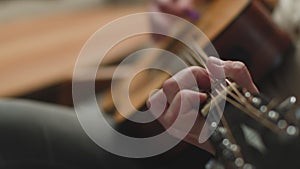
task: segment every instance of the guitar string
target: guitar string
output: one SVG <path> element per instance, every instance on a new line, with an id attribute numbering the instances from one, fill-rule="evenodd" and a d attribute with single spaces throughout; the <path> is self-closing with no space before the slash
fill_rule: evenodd
<path id="1" fill-rule="evenodd" d="M 205 63 L 206 63 L 206 62 L 208 58 L 208 56 L 202 48 L 198 46 L 198 44 L 194 41 L 193 41 L 190 46 L 195 50 L 192 51 L 195 51 L 197 55 L 198 56 L 192 55 L 185 55 L 191 57 L 199 58 L 200 60 L 199 62 L 208 70 Z M 243 97 L 242 95 L 234 85 L 226 78 L 225 80 L 235 92 L 236 93 L 237 93 L 239 97 L 238 97 L 231 92 L 227 94 L 229 94 L 229 95 L 235 98 L 235 99 L 240 101 Z M 227 92 L 226 89 L 227 89 L 222 83 L 220 84 L 223 89 Z"/>
<path id="2" fill-rule="evenodd" d="M 245 102 L 246 100 L 240 92 L 230 80 L 226 78 L 225 80 L 228 84 L 234 91 L 237 95 L 234 94 L 230 91 L 225 89 L 227 89 L 222 83 L 221 86 L 222 88 L 231 96 L 236 100 L 242 104 L 242 103 L 250 105 L 252 105 L 247 102 Z M 208 56 L 205 52 L 196 42 L 197 41 L 193 41 L 192 44 L 193 49 L 196 51 L 201 61 L 202 60 L 203 60 L 202 63 L 206 62 L 207 58 L 208 60 Z M 191 55 L 191 57 L 196 57 L 192 55 Z"/>
<path id="3" fill-rule="evenodd" d="M 228 97 L 227 97 L 223 94 L 221 94 L 222 97 L 231 104 L 245 113 L 249 116 L 265 125 L 268 128 L 275 133 L 279 133 L 281 132 L 276 125 L 265 118 L 259 115 L 261 114 L 256 108 L 255 111 L 251 110 L 251 108 L 244 107 L 242 104 L 240 104 L 234 100 Z"/>
<path id="4" fill-rule="evenodd" d="M 221 119 L 223 126 L 229 131 L 227 131 L 229 139 L 232 143 L 236 144 L 236 142 L 233 135 L 231 129 L 230 131 L 229 124 L 228 125 L 227 121 L 224 117 L 223 115 Z M 219 105 L 216 103 L 215 105 L 220 113 L 220 110 L 221 112 Z M 211 95 L 210 96 L 214 99 L 216 99 L 215 96 Z M 222 94 L 218 91 L 217 89 L 217 93 L 220 94 Z"/>
<path id="5" fill-rule="evenodd" d="M 223 125 L 227 130 L 228 134 L 228 138 L 232 144 L 233 143 L 236 144 L 236 142 L 233 135 L 231 130 L 228 124 L 226 119 L 225 119 L 223 115 L 221 119 Z M 209 57 L 204 53 L 206 52 L 201 52 L 197 52 L 198 56 L 200 56 L 200 57 L 199 59 L 200 59 L 196 65 L 205 67 L 207 70 L 206 64 L 205 66 L 204 60 Z M 194 54 L 190 52 L 181 52 L 184 54 L 184 58 L 190 65 L 194 65 L 195 62 L 191 62 L 191 57 L 195 59 L 192 60 L 197 60 Z M 211 100 L 214 104 L 215 102 L 212 100 L 217 100 L 217 97 L 216 97 L 211 94 L 210 93 Z M 218 113 L 220 113 L 222 112 L 218 104 L 215 104 L 217 108 Z M 236 98 L 233 93 L 230 93 L 231 96 Z M 194 48 L 195 51 L 199 51 L 199 49 L 195 50 L 197 49 Z M 206 56 L 206 57 L 205 59 L 203 58 L 201 56 Z M 218 94 L 221 94 L 219 93 L 221 92 L 217 91 Z M 241 156 L 240 152 L 239 155 L 240 156 Z M 182 50 L 185 51 L 187 50 Z"/>
<path id="6" fill-rule="evenodd" d="M 224 126 L 227 130 L 227 136 L 231 143 L 237 145 L 237 143 L 234 137 L 227 121 L 225 117 L 223 116 L 222 115 L 221 121 L 223 125 L 223 128 Z M 238 157 L 242 157 L 243 159 L 243 156 L 241 152 L 239 150 L 238 152 L 234 152 L 236 158 Z M 219 106 L 220 105 L 216 104 L 217 109 L 220 109 L 217 111 L 221 111 Z M 212 94 L 211 97 L 214 97 Z M 222 95 L 224 95 L 223 93 Z"/>
<path id="7" fill-rule="evenodd" d="M 265 118 L 263 113 L 262 113 L 253 106 L 247 102 L 245 98 L 242 95 L 239 97 L 243 99 L 239 99 L 235 98 L 235 100 L 239 101 L 241 105 L 244 105 L 246 109 L 250 110 L 250 112 L 244 112 L 246 113 L 253 118 L 254 118 L 259 121 L 274 132 L 279 132 L 281 131 L 276 129 L 278 129 L 276 125 Z M 236 93 L 239 90 L 231 83 L 233 90 L 235 90 Z M 228 89 L 228 93 L 231 93 L 230 89 L 229 91 Z M 255 117 L 251 115 L 255 115 L 257 117 Z"/>
<path id="8" fill-rule="evenodd" d="M 279 132 L 279 131 L 276 125 L 265 118 L 261 117 L 261 116 L 257 109 L 247 102 L 246 101 L 245 97 L 241 94 L 239 90 L 234 86 L 230 80 L 226 78 L 226 81 L 229 85 L 234 90 L 237 95 L 234 94 L 230 91 L 229 91 L 222 83 L 221 86 L 227 93 L 228 94 L 241 104 L 245 106 L 246 106 L 247 109 L 252 111 L 248 112 L 244 112 L 246 113 L 251 117 L 259 121 L 263 124 L 268 128 L 274 132 Z M 208 55 L 198 46 L 196 42 L 195 41 L 192 45 L 194 50 L 196 51 L 198 55 L 200 60 L 199 62 L 203 64 L 208 58 Z M 185 55 L 185 57 L 187 56 L 191 57 L 195 57 L 195 55 Z M 238 103 L 237 103 L 233 105 L 236 105 L 237 107 Z M 239 107 L 243 109 L 242 107 L 238 106 Z M 232 100 L 231 98 L 230 100 Z"/>

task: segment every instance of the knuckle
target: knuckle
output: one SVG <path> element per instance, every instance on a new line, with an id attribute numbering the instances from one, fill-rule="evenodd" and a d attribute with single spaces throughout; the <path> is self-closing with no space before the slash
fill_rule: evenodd
<path id="1" fill-rule="evenodd" d="M 181 90 L 176 94 L 175 99 L 179 101 L 180 100 L 185 100 L 189 97 L 188 90 L 186 89 L 182 89 L 184 90 Z"/>
<path id="2" fill-rule="evenodd" d="M 245 70 L 246 66 L 243 62 L 238 61 L 234 61 L 232 65 L 234 70 L 238 71 Z"/>
<path id="3" fill-rule="evenodd" d="M 182 89 L 184 90 L 180 90 L 177 94 L 175 98 L 176 99 L 176 103 L 180 103 L 183 106 L 189 107 L 190 109 L 197 108 L 198 105 L 199 107 L 200 98 L 198 98 L 198 95 L 187 89 Z"/>
<path id="4" fill-rule="evenodd" d="M 178 99 L 179 97 L 182 101 L 187 102 L 192 102 L 197 100 L 197 97 L 194 96 L 196 96 L 195 93 L 194 93 L 191 91 L 187 89 L 182 89 L 184 90 L 180 90 L 178 93 Z"/>
<path id="5" fill-rule="evenodd" d="M 176 81 L 172 78 L 171 78 L 167 80 L 163 83 L 162 87 L 164 91 L 167 91 L 173 89 L 177 87 L 177 85 Z"/>
<path id="6" fill-rule="evenodd" d="M 232 75 L 235 76 L 239 76 L 244 74 L 248 72 L 248 70 L 246 66 L 243 62 L 238 61 L 234 61 L 233 63 L 232 61 Z"/>
<path id="7" fill-rule="evenodd" d="M 189 68 L 191 72 L 195 75 L 196 75 L 202 72 L 202 68 L 198 66 L 192 66 Z"/>
<path id="8" fill-rule="evenodd" d="M 183 99 L 189 98 L 190 96 L 189 90 L 187 89 L 183 89 L 179 91 L 179 93 Z"/>

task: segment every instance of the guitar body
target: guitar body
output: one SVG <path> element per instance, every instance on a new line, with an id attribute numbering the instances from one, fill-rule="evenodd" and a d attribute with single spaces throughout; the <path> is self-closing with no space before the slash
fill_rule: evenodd
<path id="1" fill-rule="evenodd" d="M 292 43 L 289 37 L 286 33 L 279 29 L 277 25 L 273 22 L 269 12 L 259 0 L 252 0 L 232 23 L 225 28 L 213 41 L 213 43 L 221 58 L 225 60 L 238 60 L 244 62 L 247 66 L 254 80 L 258 81 L 275 68 L 281 63 L 287 53 L 293 48 Z"/>
<path id="2" fill-rule="evenodd" d="M 259 0 L 214 0 L 206 7 L 199 22 L 195 23 L 206 35 L 211 41 L 222 59 L 227 60 L 238 60 L 242 61 L 247 65 L 254 80 L 258 81 L 264 77 L 269 72 L 281 63 L 286 53 L 292 48 L 292 44 L 287 34 L 280 30 L 272 21 L 267 9 L 263 5 Z M 162 72 L 158 72 L 154 73 L 145 71 L 130 82 L 131 89 L 129 91 L 132 105 L 137 109 L 142 108 L 149 96 L 149 92 L 160 87 L 169 76 Z M 101 98 L 103 103 L 101 106 L 105 111 L 110 113 L 118 124 L 126 120 L 115 108 L 113 102 L 110 87 L 107 91 Z M 170 39 L 165 39 L 167 40 L 159 45 L 166 47 L 168 50 L 180 55 L 180 49 L 185 50 L 184 46 L 177 41 L 170 41 Z M 127 111 L 122 113 L 123 115 L 130 116 L 135 113 L 127 103 L 119 103 Z M 142 60 L 136 64 L 149 64 Z M 127 91 L 117 91 L 118 94 L 124 92 L 125 96 Z M 162 57 L 157 57 L 153 61 L 163 59 Z M 123 82 L 119 82 L 121 87 Z M 211 53 L 207 52 L 208 56 Z M 145 61 L 148 62 L 154 62 L 152 61 Z"/>
<path id="3" fill-rule="evenodd" d="M 257 81 L 265 76 L 269 72 L 281 63 L 285 54 L 293 46 L 288 36 L 273 23 L 267 9 L 257 0 L 215 0 L 206 8 L 200 21 L 196 24 L 208 37 L 212 42 L 222 59 L 239 60 L 244 62 L 248 67 L 253 77 Z M 120 130 L 127 135 L 138 137 L 147 137 L 156 135 L 165 130 L 157 120 L 147 124 L 139 124 L 125 119 L 113 106 L 113 102 L 111 98 L 111 94 L 105 93 L 101 100 L 108 101 L 100 106 L 111 115 L 119 125 Z M 162 73 L 144 72 L 144 74 L 140 74 L 131 82 L 131 86 L 136 86 L 130 92 L 132 104 L 138 109 L 143 110 L 143 106 L 149 95 L 149 91 L 156 88 L 161 85 L 168 76 Z M 251 152 L 250 156 L 245 155 L 246 159 L 259 168 L 271 168 L 266 166 L 275 165 L 271 160 L 279 158 L 276 156 L 280 154 L 277 149 L 266 154 L 261 154 L 247 145 L 240 128 L 234 128 L 243 124 L 239 121 L 241 118 L 250 123 L 254 121 L 249 117 L 239 116 L 239 112 L 229 111 L 235 113 L 229 113 L 232 126 L 234 132 L 239 136 L 237 140 L 245 152 Z M 164 155 L 164 158 L 171 159 L 181 155 L 189 145 L 182 143 Z M 168 46 L 167 50 L 177 53 L 179 49 L 185 50 L 182 44 L 175 43 L 175 45 L 164 44 L 164 46 Z M 135 112 L 129 107 L 125 113 L 128 116 L 135 116 Z M 282 148 L 282 144 L 273 142 L 271 143 Z M 268 137 L 272 138 L 277 136 L 272 134 Z M 126 91 L 120 91 L 116 93 L 128 92 Z M 151 84 L 154 80 L 156 84 Z M 267 161 L 261 159 L 271 159 Z M 121 106 L 126 108 L 127 105 Z M 295 152 L 299 152 L 297 149 Z M 259 127 L 259 125 L 254 126 Z"/>

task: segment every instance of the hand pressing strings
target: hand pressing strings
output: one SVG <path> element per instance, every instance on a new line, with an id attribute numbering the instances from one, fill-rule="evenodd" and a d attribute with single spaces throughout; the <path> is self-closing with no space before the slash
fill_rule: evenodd
<path id="1" fill-rule="evenodd" d="M 209 57 L 206 61 L 207 70 L 197 66 L 193 66 L 185 69 L 179 72 L 169 79 L 164 82 L 163 87 L 149 98 L 147 105 L 151 112 L 155 115 L 158 113 L 154 111 L 156 107 L 165 107 L 165 109 L 159 117 L 158 120 L 167 130 L 171 126 L 170 134 L 179 138 L 186 132 L 189 132 L 184 139 L 184 140 L 209 152 L 214 154 L 214 150 L 209 141 L 205 142 L 201 144 L 197 141 L 205 121 L 204 117 L 198 114 L 199 104 L 205 102 L 208 97 L 206 93 L 202 92 L 211 88 L 211 77 L 216 78 L 222 78 L 220 71 L 224 71 L 226 77 L 229 77 L 239 85 L 247 89 L 254 94 L 259 92 L 253 81 L 247 68 L 242 62 L 232 61 L 223 61 L 213 57 Z M 189 131 L 187 131 L 188 127 L 186 127 L 190 121 L 195 122 Z M 199 87 L 199 91 L 194 89 Z M 176 121 L 177 125 L 172 125 Z M 179 115 L 183 113 L 183 117 Z"/>

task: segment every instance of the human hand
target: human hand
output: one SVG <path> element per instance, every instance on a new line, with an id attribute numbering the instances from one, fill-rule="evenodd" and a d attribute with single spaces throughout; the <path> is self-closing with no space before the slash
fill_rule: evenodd
<path id="1" fill-rule="evenodd" d="M 234 61 L 223 61 L 213 57 L 210 57 L 206 63 L 208 70 L 195 66 L 187 68 L 179 72 L 169 79 L 164 82 L 163 87 L 149 98 L 147 105 L 150 110 L 154 115 L 159 116 L 158 120 L 167 130 L 173 123 L 178 120 L 180 114 L 186 114 L 183 119 L 179 119 L 179 124 L 174 131 L 170 130 L 170 134 L 176 137 L 179 131 L 185 132 L 185 129 L 179 127 L 186 125 L 188 117 L 197 118 L 193 126 L 184 139 L 185 141 L 197 146 L 213 154 L 214 154 L 214 150 L 212 146 L 208 141 L 201 144 L 197 141 L 205 121 L 205 119 L 198 112 L 199 104 L 204 102 L 207 98 L 207 95 L 201 91 L 209 89 L 211 87 L 210 83 L 211 77 L 217 78 L 222 75 L 218 73 L 221 69 L 224 70 L 225 76 L 230 78 L 242 87 L 246 88 L 252 93 L 257 93 L 259 92 L 254 83 L 246 66 L 242 62 Z M 161 115 L 157 115 L 155 111 L 155 107 L 161 107 L 164 106 L 165 108 Z M 191 74 L 196 81 L 196 83 L 191 82 L 190 76 Z M 194 90 L 196 86 L 200 90 L 198 91 Z M 165 103 L 167 105 L 161 105 Z"/>
<path id="2" fill-rule="evenodd" d="M 170 14 L 178 16 L 184 18 L 188 19 L 197 20 L 199 17 L 199 13 L 196 11 L 195 6 L 195 0 L 154 0 L 150 7 L 150 10 L 153 12 L 161 12 Z M 196 0 L 196 2 L 200 1 L 204 1 L 202 0 Z"/>
<path id="3" fill-rule="evenodd" d="M 203 5 L 207 0 L 153 0 L 150 6 L 150 11 L 153 12 L 161 12 L 174 15 L 185 19 L 192 22 L 198 20 L 200 16 L 199 12 L 197 11 L 195 7 Z M 149 19 L 151 19 L 151 23 L 152 29 L 156 32 L 161 32 L 165 34 L 167 34 L 175 23 L 176 22 L 169 17 L 163 16 L 157 17 L 153 17 Z M 160 40 L 162 36 L 153 36 L 155 40 Z"/>

